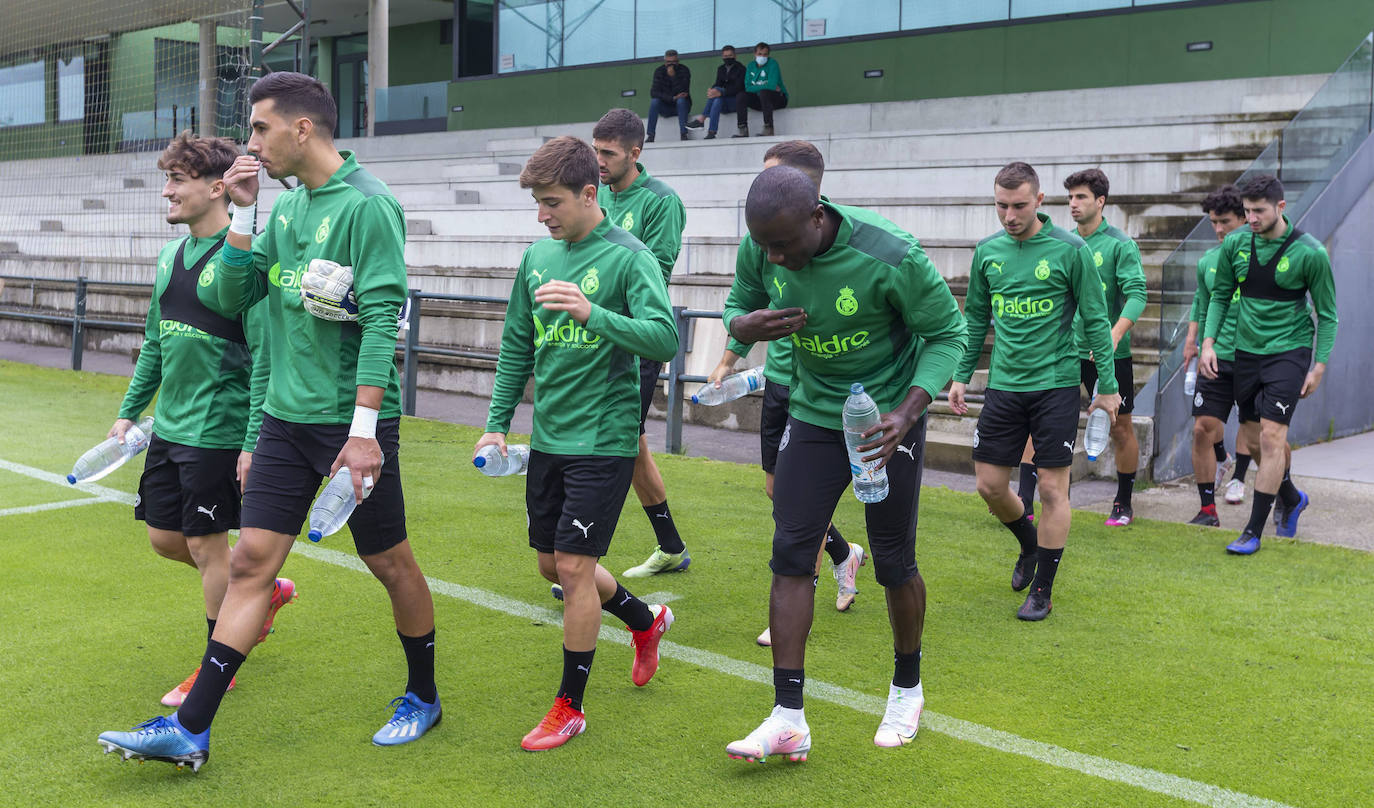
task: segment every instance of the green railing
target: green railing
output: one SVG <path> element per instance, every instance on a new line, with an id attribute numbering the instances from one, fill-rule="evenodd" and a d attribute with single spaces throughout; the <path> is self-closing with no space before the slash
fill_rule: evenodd
<path id="1" fill-rule="evenodd" d="M 1286 214 L 1296 224 L 1374 129 L 1374 32 L 1367 36 L 1279 134 L 1237 179 L 1237 183 L 1257 174 L 1276 174 L 1285 186 Z M 1154 471 L 1155 479 L 1172 479 L 1190 472 L 1191 408 L 1183 392 L 1182 351 L 1188 328 L 1190 309 L 1197 282 L 1197 264 L 1204 252 L 1217 244 L 1215 233 L 1205 216 L 1163 263 L 1161 286 L 1160 359 L 1158 374 L 1136 400 L 1154 396 L 1157 443 Z"/>

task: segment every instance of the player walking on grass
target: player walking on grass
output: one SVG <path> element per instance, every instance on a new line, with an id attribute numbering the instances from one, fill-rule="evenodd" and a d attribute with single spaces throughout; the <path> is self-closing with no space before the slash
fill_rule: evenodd
<path id="1" fill-rule="evenodd" d="M 676 193 L 663 181 L 653 178 L 638 160 L 645 139 L 644 126 L 638 115 L 627 109 L 612 109 L 593 127 L 593 140 L 600 182 L 596 201 L 612 224 L 635 236 L 647 246 L 658 263 L 666 290 L 682 244 L 682 235 L 685 224 L 685 207 Z M 638 578 L 671 571 L 686 571 L 692 560 L 670 513 L 663 478 L 650 451 L 645 431 L 645 422 L 664 362 L 642 356 L 638 361 L 640 394 L 638 454 L 634 466 L 633 488 L 656 535 L 657 546 L 646 561 L 623 572 L 624 577 Z"/>
<path id="2" fill-rule="evenodd" d="M 161 195 L 168 201 L 167 222 L 187 225 L 191 234 L 166 244 L 158 257 L 156 280 L 139 359 L 118 416 L 108 435 L 121 438 L 159 392 L 155 428 L 140 481 L 134 517 L 146 522 L 151 545 L 160 556 L 189 565 L 200 572 L 208 638 L 213 634 L 229 577 L 228 530 L 239 528 L 240 484 L 248 474 L 260 424 L 268 372 L 264 310 L 257 306 L 239 316 L 223 317 L 200 303 L 196 290 L 202 276 L 212 280 L 230 220 L 223 176 L 238 155 L 234 142 L 226 138 L 201 138 L 187 131 L 172 139 L 157 163 L 167 178 Z M 265 639 L 278 609 L 295 598 L 295 584 L 280 577 L 274 583 L 271 604 L 256 641 Z M 164 706 L 179 707 L 197 678 L 199 667 L 161 699 Z"/>
<path id="3" fill-rule="evenodd" d="M 1216 379 L 1199 374 L 1193 399 L 1194 426 L 1192 448 L 1194 474 L 1200 498 L 1200 510 L 1189 524 L 1221 527 L 1214 497 L 1232 464 L 1224 444 L 1225 423 L 1235 403 L 1242 413 L 1252 412 L 1253 402 L 1237 402 L 1234 372 L 1237 294 L 1233 294 L 1231 307 L 1214 343 L 1214 350 L 1218 358 Z M 1196 357 L 1200 323 L 1205 324 L 1217 273 L 1217 261 L 1221 248 L 1219 244 L 1204 253 L 1197 263 L 1197 282 L 1183 354 L 1184 366 Z M 1245 225 L 1245 212 L 1236 187 L 1228 185 L 1208 195 L 1202 204 L 1220 243 L 1230 233 Z M 1227 485 L 1224 497 L 1229 504 L 1241 504 L 1245 489 L 1244 480 L 1254 452 L 1259 451 L 1259 424 L 1257 416 L 1248 421 L 1242 417 L 1236 443 L 1233 477 Z"/>
<path id="4" fill-rule="evenodd" d="M 794 362 L 788 420 L 780 441 L 774 491 L 774 522 L 770 606 L 775 702 L 772 713 L 751 734 L 726 746 L 730 757 L 761 761 L 773 753 L 804 761 L 811 747 L 811 733 L 803 711 L 805 649 L 814 609 L 813 577 L 818 542 L 851 479 L 841 414 L 851 384 L 862 383 L 884 413 L 861 449 L 886 466 L 891 493 L 882 501 L 865 507 L 877 582 L 885 587 L 894 647 L 894 674 L 888 689 L 887 709 L 873 741 L 880 746 L 900 746 L 914 739 L 924 702 L 920 674 L 921 640 L 927 594 L 914 555 L 927 406 L 948 380 L 964 350 L 964 323 L 949 288 L 913 237 L 870 211 L 818 201 L 820 191 L 804 172 L 781 165 L 761 172 L 749 190 L 745 212 L 752 243 L 743 247 L 723 316 L 728 332 L 742 343 L 790 339 Z"/>
<path id="5" fill-rule="evenodd" d="M 133 757 L 200 766 L 208 758 L 209 728 L 229 682 L 251 649 L 270 604 L 274 577 L 285 561 L 322 478 L 347 465 L 360 503 L 348 521 L 359 556 L 387 590 L 409 671 L 405 694 L 392 701 L 393 716 L 372 738 L 376 745 L 394 745 L 416 740 L 440 720 L 441 709 L 434 681 L 434 626 L 432 597 L 407 540 L 399 458 L 399 387 L 394 361 L 397 318 L 407 291 L 404 258 L 404 212 L 385 186 L 332 143 L 337 111 L 327 88 L 309 76 L 279 71 L 257 80 L 250 91 L 252 133 L 247 150 L 225 174 L 224 182 L 236 207 L 217 273 L 200 287 L 203 301 L 213 300 L 225 312 L 242 312 L 265 298 L 272 368 L 264 406 L 265 413 L 243 499 L 241 536 L 231 552 L 229 584 L 216 628 L 206 650 L 200 675 L 176 714 L 152 719 L 129 732 L 104 732 L 98 740 L 105 749 Z M 300 184 L 277 198 L 264 233 L 253 238 L 259 169 L 275 179 L 296 176 Z M 303 303 L 301 288 L 315 292 L 310 304 Z"/>
<path id="6" fill-rule="evenodd" d="M 531 373 L 535 380 L 534 419 L 526 491 L 530 546 L 537 551 L 539 573 L 562 587 L 564 599 L 563 675 L 551 710 L 522 740 L 524 750 L 539 751 L 561 746 L 587 727 L 582 702 L 604 610 L 624 622 L 631 633 L 635 656 L 630 678 L 638 686 L 646 685 L 657 670 L 659 640 L 675 619 L 667 605 L 647 605 L 625 590 L 598 561 L 608 549 L 633 476 L 640 447 L 636 415 L 639 388 L 636 356 L 662 362 L 674 354 L 678 342 L 665 287 L 650 248 L 609 220 L 597 202 L 597 155 L 584 141 L 566 136 L 552 139 L 535 152 L 520 175 L 521 188 L 530 188 L 550 237 L 526 249 L 514 280 L 503 332 L 487 426 L 473 453 L 492 445 L 506 452 L 505 436 Z"/>
<path id="7" fill-rule="evenodd" d="M 1076 224 L 1076 233 L 1088 246 L 1106 303 L 1114 353 L 1114 374 L 1122 400 L 1117 416 L 1128 416 L 1134 411 L 1134 375 L 1130 339 L 1131 328 L 1144 311 L 1147 301 L 1146 281 L 1137 245 L 1126 233 L 1108 223 L 1103 214 L 1110 188 L 1108 179 L 1102 171 L 1091 168 L 1072 173 L 1063 183 L 1067 192 L 1070 214 Z M 1131 417 L 1118 417 L 1113 423 L 1110 435 L 1118 478 L 1118 490 L 1105 525 L 1111 527 L 1125 527 L 1133 521 L 1132 494 L 1139 461 L 1139 448 Z M 1074 319 L 1074 334 L 1083 385 L 1091 397 L 1098 381 L 1098 369 L 1079 314 Z M 1027 496 L 1027 463 L 1032 459 L 1033 447 L 1028 443 L 1022 457 L 1020 498 L 1028 511 L 1037 478 L 1033 472 Z"/>
<path id="8" fill-rule="evenodd" d="M 793 346 L 788 338 L 768 342 L 764 373 L 766 379 L 760 419 L 760 440 L 762 465 L 765 475 L 765 492 L 771 501 L 773 496 L 778 449 L 787 422 L 793 361 Z M 836 605 L 837 611 L 848 611 L 858 592 L 856 580 L 858 570 L 865 562 L 865 552 L 860 545 L 845 541 L 832 522 L 827 526 L 821 551 L 817 556 L 815 570 L 819 571 L 823 559 L 828 553 L 832 566 L 832 572 L 838 587 Z M 798 139 L 773 145 L 764 155 L 764 169 L 783 164 L 803 171 L 820 190 L 824 172 L 824 158 L 813 144 Z M 708 377 L 709 382 L 718 385 L 724 377 L 733 373 L 736 365 L 753 347 L 731 338 L 721 360 Z M 741 243 L 737 261 L 766 262 L 763 254 L 747 235 Z M 766 647 L 771 644 L 771 631 L 766 628 L 756 642 Z M 821 202 L 828 202 L 825 196 L 820 195 Z"/>
<path id="9" fill-rule="evenodd" d="M 1249 523 L 1226 551 L 1245 556 L 1259 551 L 1264 524 L 1277 500 L 1282 506 L 1277 535 L 1295 537 L 1298 518 L 1310 503 L 1308 495 L 1295 487 L 1289 477 L 1288 427 L 1299 399 L 1308 397 L 1319 388 L 1335 340 L 1338 322 L 1333 276 L 1327 251 L 1316 238 L 1295 228 L 1284 213 L 1284 188 L 1275 176 L 1258 175 L 1240 185 L 1240 192 L 1249 227 L 1230 232 L 1221 245 L 1199 361 L 1199 375 L 1216 380 L 1222 371 L 1216 345 L 1233 306 L 1237 309 L 1233 367 L 1234 399 L 1242 403 L 1241 422 L 1260 421 L 1259 467 Z M 1317 327 L 1312 324 L 1312 307 L 1316 311 Z"/>
<path id="10" fill-rule="evenodd" d="M 950 389 L 949 400 L 955 413 L 967 413 L 966 394 L 991 320 L 995 331 L 988 385 L 972 443 L 978 492 L 1021 545 L 1013 570 L 1013 591 L 1031 590 L 1016 615 L 1023 620 L 1042 620 L 1050 614 L 1052 588 L 1070 525 L 1069 476 L 1077 434 L 1081 369 L 1074 337 L 1075 312 L 1082 317 L 1086 339 L 1099 371 L 1098 394 L 1089 409 L 1105 409 L 1114 420 L 1120 402 L 1112 354 L 1112 335 L 1093 252 L 1079 236 L 1052 224 L 1048 216 L 1038 210 L 1044 198 L 1035 169 L 1023 162 L 1011 162 L 998 172 L 994 185 L 996 210 L 1004 229 L 980 242 L 974 250 L 965 304 L 968 346 Z M 1039 525 L 1033 524 L 1009 484 L 1028 437 L 1032 441 L 1044 508 Z"/>

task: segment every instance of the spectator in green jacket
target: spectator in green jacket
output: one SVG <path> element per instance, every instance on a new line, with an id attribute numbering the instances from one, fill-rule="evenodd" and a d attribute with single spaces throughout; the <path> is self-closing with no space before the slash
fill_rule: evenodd
<path id="1" fill-rule="evenodd" d="M 731 137 L 748 137 L 748 113 L 750 108 L 762 110 L 764 123 L 761 135 L 770 136 L 774 135 L 773 110 L 785 108 L 788 103 L 788 94 L 783 82 L 779 65 L 770 55 L 770 46 L 762 41 L 754 47 L 754 61 L 746 67 L 744 90 L 737 101 L 737 133 Z"/>

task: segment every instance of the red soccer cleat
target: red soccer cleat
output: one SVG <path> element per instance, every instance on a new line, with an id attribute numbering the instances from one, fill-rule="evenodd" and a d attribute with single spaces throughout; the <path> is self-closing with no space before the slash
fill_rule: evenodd
<path id="1" fill-rule="evenodd" d="M 563 745 L 573 737 L 582 733 L 586 726 L 585 716 L 583 712 L 572 707 L 570 699 L 566 697 L 557 697 L 553 706 L 537 726 L 522 739 L 521 746 L 525 751 L 544 751 Z"/>
<path id="2" fill-rule="evenodd" d="M 650 627 L 643 631 L 631 630 L 633 647 L 635 651 L 635 656 L 632 671 L 632 681 L 637 686 L 643 686 L 649 682 L 655 674 L 659 665 L 658 647 L 662 635 L 670 628 L 674 621 L 673 612 L 665 605 L 650 605 L 650 609 L 654 614 L 654 619 Z"/>
<path id="3" fill-rule="evenodd" d="M 285 605 L 294 601 L 299 597 L 294 582 L 286 578 L 275 578 L 272 596 L 270 602 L 268 614 L 256 642 L 261 644 L 271 632 L 274 619 L 279 609 Z"/>

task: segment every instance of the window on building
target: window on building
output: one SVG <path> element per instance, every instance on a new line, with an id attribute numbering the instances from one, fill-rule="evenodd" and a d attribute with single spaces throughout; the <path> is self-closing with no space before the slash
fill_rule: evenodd
<path id="1" fill-rule="evenodd" d="M 0 68 L 0 127 L 24 126 L 44 123 L 46 118 L 44 89 L 45 73 L 45 61 L 40 60 Z"/>

